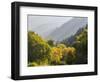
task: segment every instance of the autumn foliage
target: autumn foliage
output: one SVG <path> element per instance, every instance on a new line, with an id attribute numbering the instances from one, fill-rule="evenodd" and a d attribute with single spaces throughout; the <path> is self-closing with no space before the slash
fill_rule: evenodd
<path id="1" fill-rule="evenodd" d="M 37 33 L 33 32 L 28 32 L 28 66 L 36 66 L 51 65 L 68 65 L 73 64 L 80 63 L 82 59 L 81 59 L 83 56 L 83 61 L 85 62 L 87 57 L 85 56 L 87 55 L 83 55 L 87 53 L 87 29 L 84 29 L 84 30 L 81 34 L 77 36 L 75 41 L 74 44 L 70 45 L 72 46 L 67 46 L 67 45 L 63 43 L 59 43 L 53 44 L 55 43 L 51 40 L 45 41 L 47 40 L 42 39 Z M 80 56 L 77 55 L 80 54 Z"/>

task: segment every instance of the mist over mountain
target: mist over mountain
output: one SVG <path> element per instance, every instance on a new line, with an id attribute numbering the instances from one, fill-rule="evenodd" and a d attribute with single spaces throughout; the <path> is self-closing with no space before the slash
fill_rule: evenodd
<path id="1" fill-rule="evenodd" d="M 77 32 L 73 35 L 63 40 L 62 43 L 71 45 L 75 42 L 76 38 L 76 36 L 80 35 L 83 30 L 84 32 L 84 26 L 83 28 L 79 28 Z"/>
<path id="2" fill-rule="evenodd" d="M 67 65 L 84 64 L 88 64 L 88 18 L 86 17 L 78 17 L 60 16 L 47 16 L 29 15 L 27 20 L 28 26 L 27 31 L 28 43 L 27 41 L 28 47 L 28 65 L 29 67 L 40 66 L 47 66 L 63 65 Z"/>
<path id="3" fill-rule="evenodd" d="M 35 28 L 34 29 L 33 31 L 40 35 L 40 37 L 41 35 L 43 39 L 44 38 L 48 37 L 48 35 L 56 29 L 60 27 L 57 27 L 56 23 L 45 23 L 47 24 L 42 24 L 39 26 Z M 60 25 L 59 24 L 59 26 L 60 26 Z"/>
<path id="4" fill-rule="evenodd" d="M 48 38 L 54 40 L 55 41 L 59 41 L 57 42 L 64 40 L 64 39 L 69 37 L 73 35 L 77 32 L 79 28 L 81 28 L 85 27 L 88 21 L 87 18 L 83 17 L 85 18 L 77 17 L 75 17 L 69 21 L 65 23 L 61 26 L 53 31 L 52 33 L 48 35 Z"/>
<path id="5" fill-rule="evenodd" d="M 53 16 L 39 15 L 29 15 L 28 18 L 28 31 L 30 31 L 34 32 L 38 34 L 45 39 L 46 39 L 49 34 L 58 28 L 60 28 L 61 25 L 67 22 L 73 18 L 74 17 L 60 16 Z"/>

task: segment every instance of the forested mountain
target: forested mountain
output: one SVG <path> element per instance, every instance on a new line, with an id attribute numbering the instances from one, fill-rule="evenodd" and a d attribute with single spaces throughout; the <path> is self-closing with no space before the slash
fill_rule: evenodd
<path id="1" fill-rule="evenodd" d="M 88 56 L 87 52 L 88 52 L 87 48 L 88 50 L 87 45 L 88 45 L 87 38 L 88 31 L 87 30 L 87 25 L 86 27 L 79 29 L 74 36 L 73 36 L 68 39 L 66 39 L 61 42 L 54 44 L 54 41 L 52 40 L 45 40 L 40 36 L 34 32 L 28 32 L 28 66 L 36 66 L 51 65 L 66 65 L 81 64 L 87 64 L 88 62 Z M 75 40 L 72 40 L 72 43 L 67 43 L 71 41 L 70 39 L 71 38 Z"/>
<path id="2" fill-rule="evenodd" d="M 84 29 L 84 26 L 83 28 L 79 28 L 77 32 L 73 35 L 67 38 L 62 41 L 61 42 L 65 44 L 69 44 L 70 45 L 74 43 L 76 39 L 76 36 L 80 35 L 81 33 Z"/>
<path id="3" fill-rule="evenodd" d="M 66 65 L 83 64 L 87 64 L 88 62 L 88 21 L 86 17 L 65 17 L 61 18 L 59 17 L 55 18 L 56 17 L 52 17 L 52 19 L 55 19 L 52 22 L 51 18 L 43 17 L 41 18 L 39 15 L 40 20 L 38 20 L 36 16 L 36 19 L 35 17 L 31 18 L 30 23 L 31 21 L 30 26 L 32 26 L 32 28 L 29 28 L 28 31 L 28 65 L 29 67 L 36 66 L 46 66 L 51 65 L 49 66 L 56 65 Z M 57 18 L 58 19 L 60 20 L 56 20 Z"/>
<path id="4" fill-rule="evenodd" d="M 56 29 L 52 32 L 50 33 L 52 34 L 49 34 L 48 38 L 53 40 L 56 41 L 60 41 L 64 40 L 64 39 L 69 37 L 75 34 L 78 30 L 79 29 L 80 29 L 86 26 L 87 22 L 87 18 L 74 18 L 69 21 L 63 24 L 63 25 Z"/>
<path id="5" fill-rule="evenodd" d="M 84 64 L 88 63 L 87 60 L 88 62 L 87 58 L 88 60 L 88 33 L 87 24 L 85 28 L 83 28 L 79 29 L 76 33 L 76 34 L 62 41 L 61 43 L 66 45 L 67 46 L 73 46 L 77 51 L 77 58 L 75 64 Z"/>

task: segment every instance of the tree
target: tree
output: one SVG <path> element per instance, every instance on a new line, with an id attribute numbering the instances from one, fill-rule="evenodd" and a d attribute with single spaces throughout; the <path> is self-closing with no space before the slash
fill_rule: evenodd
<path id="1" fill-rule="evenodd" d="M 53 40 L 48 40 L 48 44 L 51 46 L 54 46 L 54 44 Z"/>
<path id="2" fill-rule="evenodd" d="M 43 64 L 41 65 L 46 64 L 50 63 L 49 62 L 49 60 L 51 52 L 51 47 L 45 42 L 47 41 L 45 41 L 39 36 L 37 36 L 39 35 L 34 33 L 34 32 L 28 32 L 28 62 L 34 62 L 38 64 L 39 65 Z"/>
<path id="3" fill-rule="evenodd" d="M 66 47 L 68 48 L 64 48 L 63 53 L 63 62 L 64 60 L 66 64 L 73 64 L 75 62 L 76 54 L 76 49 L 73 47 Z"/>
<path id="4" fill-rule="evenodd" d="M 87 47 L 88 43 L 87 38 L 87 28 L 88 27 L 84 28 L 82 32 L 77 36 L 76 35 L 76 40 L 74 44 L 75 48 L 76 46 L 77 52 L 77 59 L 76 63 L 79 64 L 86 64 L 87 62 L 87 50 L 88 52 Z"/>
<path id="5" fill-rule="evenodd" d="M 58 65 L 56 64 L 60 64 L 62 56 L 62 50 L 60 48 L 54 47 L 52 48 L 51 59 L 51 64 Z"/>
<path id="6" fill-rule="evenodd" d="M 63 49 L 67 47 L 63 44 L 58 44 L 57 47 L 61 49 Z"/>

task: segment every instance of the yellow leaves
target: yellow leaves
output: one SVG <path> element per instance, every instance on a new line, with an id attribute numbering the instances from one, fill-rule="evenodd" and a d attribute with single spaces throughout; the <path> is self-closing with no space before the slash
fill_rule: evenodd
<path id="1" fill-rule="evenodd" d="M 51 49 L 50 45 L 46 42 L 45 42 L 43 38 L 42 40 L 42 37 L 37 34 L 33 32 L 28 32 L 28 60 L 29 62 L 33 62 L 34 61 L 35 62 L 40 61 L 40 62 L 44 59 L 49 59 L 50 57 Z"/>
<path id="2" fill-rule="evenodd" d="M 67 47 L 63 44 L 58 44 L 57 47 L 63 49 Z"/>
<path id="3" fill-rule="evenodd" d="M 60 60 L 62 57 L 62 50 L 60 48 L 54 47 L 53 46 L 51 56 L 51 60 L 57 62 L 55 63 L 60 62 Z"/>
<path id="4" fill-rule="evenodd" d="M 52 54 L 54 54 L 56 56 L 61 56 L 62 54 L 62 50 L 60 48 L 54 47 L 52 49 Z"/>
<path id="5" fill-rule="evenodd" d="M 54 62 L 59 63 L 63 57 L 68 56 L 72 56 L 70 57 L 75 58 L 76 50 L 74 47 L 64 47 L 63 50 L 60 46 L 60 48 L 56 47 L 54 47 L 50 50 L 52 51 L 51 56 L 52 61 L 56 61 Z"/>
<path id="6" fill-rule="evenodd" d="M 33 32 L 28 32 L 28 62 L 32 62 L 28 64 L 30 65 L 28 66 L 38 66 L 43 65 L 41 66 L 46 65 L 58 65 L 63 63 L 64 61 L 64 65 L 66 63 L 67 65 L 69 61 L 70 62 L 73 61 L 73 57 L 74 58 L 76 53 L 76 49 L 73 47 L 66 47 L 66 45 L 61 43 L 54 44 L 52 40 L 48 41 L 46 41 L 41 37 L 37 34 Z"/>
<path id="7" fill-rule="evenodd" d="M 45 42 L 44 39 L 42 39 L 39 35 L 34 32 L 29 31 L 28 34 L 28 41 L 32 41 L 30 42 L 35 44 L 37 43 L 44 42 Z"/>
<path id="8" fill-rule="evenodd" d="M 63 53 L 63 57 L 64 61 L 68 64 L 72 64 L 74 61 L 76 57 L 76 49 L 73 47 L 66 47 L 68 48 L 64 48 Z"/>
<path id="9" fill-rule="evenodd" d="M 39 65 L 35 62 L 32 62 L 27 65 L 29 66 L 37 66 Z"/>
<path id="10" fill-rule="evenodd" d="M 63 53 L 65 55 L 72 55 L 74 58 L 76 51 L 77 50 L 73 47 L 66 47 L 68 48 L 64 48 Z"/>
<path id="11" fill-rule="evenodd" d="M 41 61 L 39 60 L 38 59 L 36 63 L 36 61 L 34 62 L 28 63 L 28 66 L 47 66 L 48 64 L 48 59 L 45 59 Z"/>
<path id="12" fill-rule="evenodd" d="M 38 65 L 43 66 L 47 66 L 48 64 L 48 59 L 43 59 L 45 60 L 39 61 Z"/>
<path id="13" fill-rule="evenodd" d="M 80 37 L 78 36 L 76 36 L 76 38 L 78 41 Z"/>

